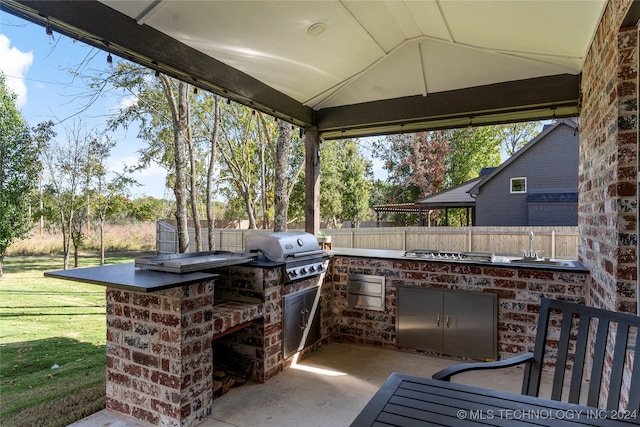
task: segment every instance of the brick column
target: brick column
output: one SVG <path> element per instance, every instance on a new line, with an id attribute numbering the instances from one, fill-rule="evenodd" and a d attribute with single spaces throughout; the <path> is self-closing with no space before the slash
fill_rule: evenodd
<path id="1" fill-rule="evenodd" d="M 637 154 L 638 146 L 638 25 L 627 28 L 620 28 L 632 7 L 632 0 L 619 0 L 608 2 L 583 66 L 581 89 L 583 96 L 580 131 L 579 222 L 580 243 L 579 248 L 580 260 L 592 271 L 589 289 L 589 305 L 612 310 L 637 314 L 638 272 L 637 265 L 638 249 L 638 198 L 637 190 L 638 160 Z M 626 364 L 621 396 L 621 407 L 626 408 L 630 383 L 631 364 Z M 606 355 L 604 373 L 610 372 L 610 355 Z M 603 383 L 603 389 L 608 389 L 609 383 L 607 377 Z M 630 361 L 634 355 L 628 354 Z"/>
<path id="2" fill-rule="evenodd" d="M 638 138 L 637 107 L 637 49 L 638 43 L 637 28 L 619 28 L 632 3 L 627 0 L 608 2 L 604 15 L 584 64 L 582 82 L 583 103 L 580 128 L 579 215 L 579 256 L 584 265 L 591 270 L 590 305 L 606 309 L 632 313 L 636 313 L 637 271 L 636 265 L 637 251 L 637 207 L 636 181 L 638 172 L 636 151 Z"/>
<path id="3" fill-rule="evenodd" d="M 213 281 L 209 281 L 152 293 L 146 293 L 107 288 L 107 369 L 106 404 L 107 408 L 154 425 L 170 426 L 179 425 L 183 427 L 194 426 L 211 414 L 213 401 L 212 382 L 212 352 L 211 345 L 213 334 Z"/>

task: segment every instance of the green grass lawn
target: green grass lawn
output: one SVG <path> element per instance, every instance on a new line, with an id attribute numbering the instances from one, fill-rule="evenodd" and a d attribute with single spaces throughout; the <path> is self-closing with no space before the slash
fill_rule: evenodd
<path id="1" fill-rule="evenodd" d="M 65 426 L 103 408 L 105 401 L 105 343 L 106 339 L 105 310 L 105 287 L 43 277 L 45 271 L 62 269 L 62 259 L 58 257 L 35 256 L 31 257 L 9 257 L 5 259 L 4 278 L 0 279 L 0 426 Z M 134 257 L 110 257 L 106 263 L 130 262 Z M 82 266 L 98 265 L 97 258 L 83 258 Z"/>

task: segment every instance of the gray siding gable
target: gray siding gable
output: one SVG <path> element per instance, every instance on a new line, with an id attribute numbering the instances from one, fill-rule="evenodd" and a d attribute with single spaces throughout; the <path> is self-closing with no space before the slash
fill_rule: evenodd
<path id="1" fill-rule="evenodd" d="M 578 166 L 579 158 L 579 140 L 576 130 L 577 124 L 570 120 L 561 120 L 543 130 L 543 132 L 472 188 L 469 192 L 476 196 L 476 225 L 490 226 L 563 225 L 577 225 Z M 525 177 L 527 181 L 527 192 L 522 194 L 510 194 L 510 180 L 517 177 Z"/>

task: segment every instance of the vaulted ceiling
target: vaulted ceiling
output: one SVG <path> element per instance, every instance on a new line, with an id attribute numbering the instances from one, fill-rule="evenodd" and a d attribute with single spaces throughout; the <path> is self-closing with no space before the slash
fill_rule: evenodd
<path id="1" fill-rule="evenodd" d="M 584 61 L 607 0 L 557 1 L 497 0 L 353 1 L 349 0 L 243 1 L 195 1 L 175 0 L 29 1 L 1 0 L 3 9 L 136 62 L 161 71 L 301 126 L 316 126 L 324 139 L 548 118 L 579 115 L 579 78 Z"/>

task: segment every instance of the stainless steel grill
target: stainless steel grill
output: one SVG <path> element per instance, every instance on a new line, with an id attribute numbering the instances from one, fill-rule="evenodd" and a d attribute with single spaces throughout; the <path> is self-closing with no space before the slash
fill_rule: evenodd
<path id="1" fill-rule="evenodd" d="M 184 273 L 214 269 L 233 265 L 248 264 L 255 261 L 264 262 L 282 263 L 285 271 L 284 281 L 289 282 L 318 275 L 326 271 L 327 254 L 321 250 L 314 235 L 303 232 L 275 232 L 271 233 L 253 233 L 245 235 L 245 253 L 236 253 L 225 251 L 216 251 L 163 255 L 135 258 L 135 264 L 137 268 L 174 273 Z"/>
<path id="2" fill-rule="evenodd" d="M 327 254 L 320 248 L 315 236 L 309 233 L 296 231 L 289 232 L 255 233 L 245 235 L 245 254 L 258 254 L 258 260 L 283 263 L 286 274 L 285 281 L 293 281 L 318 275 L 326 271 L 326 262 Z"/>

